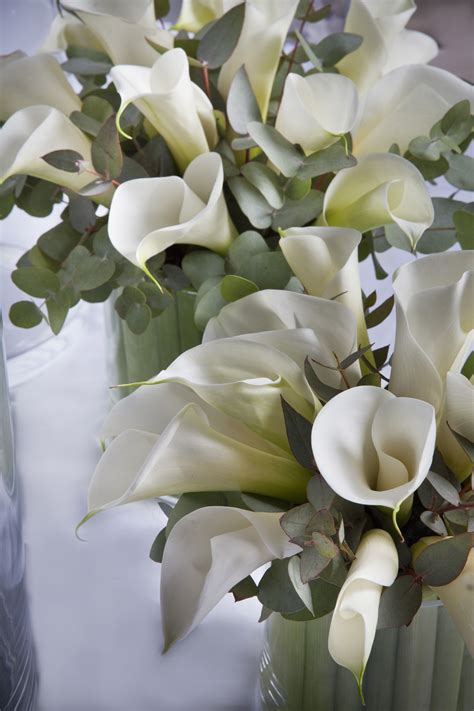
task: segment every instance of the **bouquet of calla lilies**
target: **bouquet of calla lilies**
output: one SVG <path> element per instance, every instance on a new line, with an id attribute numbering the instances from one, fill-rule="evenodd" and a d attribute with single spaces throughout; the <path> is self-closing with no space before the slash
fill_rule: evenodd
<path id="1" fill-rule="evenodd" d="M 133 334 L 143 333 L 183 290 L 194 296 L 194 320 L 202 340 L 113 407 L 101 432 L 106 447 L 90 484 L 88 518 L 110 507 L 170 495 L 179 497 L 174 508 L 162 504 L 170 518 L 150 548 L 153 561 L 162 562 L 161 597 L 165 647 L 187 635 L 230 590 L 237 600 L 258 596 L 264 619 L 274 612 L 296 622 L 333 614 L 327 644 L 334 661 L 352 671 L 360 687 L 377 628 L 408 626 L 425 599 L 441 599 L 474 654 L 474 625 L 470 607 L 474 582 L 472 465 L 474 457 L 474 399 L 472 341 L 474 325 L 474 209 L 455 194 L 473 188 L 473 158 L 465 154 L 473 135 L 474 90 L 467 82 L 428 64 L 438 50 L 431 37 L 404 28 L 415 9 L 413 1 L 351 0 L 344 31 L 325 36 L 320 30 L 331 9 L 310 0 L 184 0 L 178 21 L 170 28 L 167 0 L 63 0 L 41 53 L 31 57 L 18 53 L 2 58 L 3 96 L 0 142 L 0 209 L 5 217 L 14 205 L 41 217 L 63 202 L 61 221 L 22 257 L 12 277 L 16 285 L 43 303 L 27 300 L 12 305 L 11 321 L 28 329 L 46 319 L 56 334 L 78 300 L 101 302 L 114 295 L 116 312 Z M 371 260 L 378 280 L 387 276 L 377 256 L 392 247 L 410 252 L 412 258 L 393 275 L 393 296 L 381 303 L 361 289 L 358 261 Z M 370 333 L 396 307 L 395 344 L 373 343 Z M 442 176 L 452 187 L 451 198 L 430 198 L 428 186 Z M 258 584 L 250 574 L 269 563 Z"/>

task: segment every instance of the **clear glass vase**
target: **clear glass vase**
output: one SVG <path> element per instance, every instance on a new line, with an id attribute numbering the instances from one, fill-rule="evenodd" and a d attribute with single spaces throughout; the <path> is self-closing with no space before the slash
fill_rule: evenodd
<path id="1" fill-rule="evenodd" d="M 289 711 L 471 711 L 474 707 L 474 688 L 473 661 L 445 608 L 439 602 L 424 604 L 408 628 L 378 630 L 365 673 L 363 686 L 366 706 L 362 705 L 355 680 L 351 672 L 335 664 L 328 652 L 327 643 L 331 615 L 308 622 L 288 621 L 275 612 L 266 622 L 265 645 L 260 667 L 260 702 L 262 711 L 284 710 Z"/>
<path id="2" fill-rule="evenodd" d="M 106 318 L 108 342 L 107 347 L 109 378 L 111 384 L 121 384 L 145 381 L 156 375 L 159 371 L 167 367 L 178 355 L 201 342 L 202 334 L 196 327 L 194 321 L 194 308 L 195 294 L 187 291 L 181 291 L 176 293 L 170 306 L 159 316 L 153 319 L 144 333 L 138 335 L 131 332 L 126 323 L 115 311 L 112 299 L 106 305 Z M 113 390 L 115 400 L 128 394 L 135 388 L 117 388 Z"/>

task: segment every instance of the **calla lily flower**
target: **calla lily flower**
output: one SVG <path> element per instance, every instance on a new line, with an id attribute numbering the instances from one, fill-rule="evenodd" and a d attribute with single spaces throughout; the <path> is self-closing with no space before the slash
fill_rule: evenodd
<path id="1" fill-rule="evenodd" d="M 399 565 L 397 549 L 391 537 L 385 530 L 373 529 L 363 535 L 358 547 L 355 560 L 352 564 L 338 597 L 330 625 L 328 640 L 329 652 L 336 663 L 350 670 L 354 675 L 361 691 L 363 675 L 375 637 L 377 625 L 380 599 L 384 587 L 390 587 L 396 579 Z"/>
<path id="2" fill-rule="evenodd" d="M 474 549 L 471 549 L 464 568 L 458 577 L 448 584 L 443 586 L 431 587 L 446 608 L 459 633 L 462 637 L 471 655 L 474 656 L 474 618 L 472 612 L 472 592 L 474 588 Z M 415 546 L 414 558 L 427 546 L 438 543 L 443 539 L 437 536 L 429 536 L 421 539 Z"/>
<path id="3" fill-rule="evenodd" d="M 398 398 L 386 390 L 371 386 L 360 386 L 346 391 L 336 396 L 326 404 L 316 418 L 312 432 L 312 445 L 314 457 L 321 474 L 334 491 L 347 500 L 360 504 L 385 507 L 393 511 L 393 522 L 397 525 L 396 517 L 404 501 L 408 501 L 401 513 L 403 518 L 411 504 L 411 497 L 428 474 L 433 456 L 436 434 L 435 412 L 432 406 L 424 401 L 406 397 Z"/>
<path id="4" fill-rule="evenodd" d="M 474 443 L 474 387 L 473 378 L 469 379 L 460 373 L 452 372 L 448 372 L 446 378 L 446 420 L 452 429 L 470 441 Z M 447 433 L 443 427 L 443 434 Z"/>
<path id="5" fill-rule="evenodd" d="M 337 66 L 341 73 L 351 78 L 364 93 L 380 76 L 397 67 L 409 64 L 426 64 L 437 55 L 438 49 L 436 42 L 429 36 L 419 32 L 406 30 L 405 26 L 417 7 L 412 0 L 401 0 L 390 4 L 382 0 L 351 0 L 345 24 L 344 31 L 361 35 L 364 39 L 359 48 L 342 59 Z"/>
<path id="6" fill-rule="evenodd" d="M 294 274 L 299 278 L 308 294 L 328 299 L 334 299 L 348 307 L 356 316 L 359 344 L 366 346 L 369 342 L 363 308 L 357 251 L 361 238 L 361 232 L 347 228 L 324 227 L 305 227 L 301 228 L 291 228 L 283 232 L 279 245 Z"/>
<path id="7" fill-rule="evenodd" d="M 303 77 L 291 72 L 286 79 L 282 98 L 278 112 L 275 127 L 280 133 L 292 143 L 301 145 L 306 155 L 321 150 L 334 143 L 343 135 L 351 131 L 356 123 L 359 110 L 359 101 L 357 88 L 351 80 L 342 75 L 323 73 Z"/>
<path id="8" fill-rule="evenodd" d="M 275 559 L 283 559 L 298 553 L 300 548 L 290 542 L 280 525 L 281 513 L 258 513 L 230 507 L 208 506 L 197 510 L 182 518 L 173 528 L 167 540 L 163 558 L 161 577 L 161 604 L 165 650 L 174 642 L 189 634 L 216 605 L 232 587 L 260 566 Z"/>
<path id="9" fill-rule="evenodd" d="M 73 111 L 81 109 L 81 100 L 74 92 L 59 64 L 53 57 L 44 54 L 28 56 L 15 53 L 0 58 L 1 85 L 2 99 L 0 110 L 0 120 L 5 121 L 18 110 L 35 105 L 47 105 L 61 111 L 67 116 Z"/>
<path id="10" fill-rule="evenodd" d="M 462 389 L 461 398 L 459 391 L 459 380 L 447 380 L 450 373 L 459 374 L 471 349 L 474 329 L 474 251 L 459 251 L 426 256 L 402 267 L 398 270 L 393 283 L 396 301 L 396 336 L 390 383 L 390 390 L 398 395 L 411 396 L 430 402 L 436 410 L 438 429 L 438 446 L 447 464 L 461 480 L 469 475 L 471 466 L 469 459 L 449 430 L 450 418 L 456 423 L 459 417 L 463 418 L 467 415 L 465 402 L 469 395 L 471 385 L 461 383 Z M 471 431 L 474 414 L 471 409 L 467 431 Z"/>
<path id="11" fill-rule="evenodd" d="M 374 152 L 387 152 L 394 143 L 398 144 L 402 154 L 406 151 L 411 140 L 422 135 L 428 135 L 433 125 L 443 117 L 450 107 L 462 100 L 468 99 L 474 112 L 474 88 L 451 73 L 435 67 L 419 65 L 398 68 L 379 79 L 367 93 L 360 122 L 353 133 L 353 151 L 356 156 Z"/>
<path id="12" fill-rule="evenodd" d="M 242 30 L 236 46 L 232 54 L 222 67 L 218 78 L 218 88 L 222 95 L 227 98 L 231 83 L 237 71 L 244 65 L 263 118 L 266 118 L 270 96 L 279 61 L 282 48 L 298 5 L 298 0 L 275 0 L 271 3 L 266 0 L 247 0 L 245 4 L 245 15 Z"/>
<path id="13" fill-rule="evenodd" d="M 204 26 L 213 21 L 218 19 L 224 14 L 238 4 L 243 0 L 183 0 L 179 18 L 175 25 L 176 29 L 185 30 L 191 32 L 197 32 Z"/>
<path id="14" fill-rule="evenodd" d="M 71 45 L 102 51 L 108 55 L 114 64 L 133 64 L 150 67 L 156 60 L 157 52 L 145 41 L 149 39 L 161 47 L 169 49 L 173 47 L 173 36 L 167 31 L 156 27 L 154 10 L 152 0 L 96 0 L 70 0 L 62 3 L 63 16 L 57 16 L 53 22 L 50 32 L 42 47 L 42 51 L 53 51 L 57 49 L 65 49 Z"/>
<path id="15" fill-rule="evenodd" d="M 130 103 L 134 103 L 166 141 L 180 169 L 184 170 L 195 157 L 212 149 L 217 142 L 217 131 L 212 105 L 202 90 L 191 81 L 186 53 L 180 47 L 164 53 L 158 58 L 151 69 L 143 67 L 123 65 L 114 67 L 111 71 L 111 76 L 121 97 L 122 102 L 117 120 L 120 125 L 120 116 Z"/>
<path id="16" fill-rule="evenodd" d="M 42 159 L 43 155 L 53 151 L 67 149 L 79 152 L 86 161 L 90 161 L 90 141 L 63 113 L 56 109 L 46 106 L 32 106 L 15 112 L 0 130 L 0 184 L 10 176 L 24 174 L 50 181 L 74 191 L 78 191 L 92 180 L 91 175 L 87 173 L 75 173 L 63 171 L 55 168 Z M 106 192 L 93 198 L 107 205 L 110 195 Z"/>
<path id="17" fill-rule="evenodd" d="M 259 438 L 239 425 L 234 432 L 230 432 L 228 419 L 221 428 L 217 416 L 213 417 L 214 425 L 200 406 L 191 402 L 182 409 L 159 434 L 142 430 L 126 429 L 113 439 L 100 460 L 90 484 L 88 502 L 88 517 L 108 508 L 150 498 L 199 491 L 244 491 L 297 501 L 304 501 L 306 487 L 310 474 L 296 462 L 292 455 Z M 156 403 L 166 410 L 165 390 L 154 387 Z"/>
<path id="18" fill-rule="evenodd" d="M 361 158 L 356 166 L 341 170 L 331 182 L 325 195 L 322 215 L 320 221 L 324 224 L 343 227 L 351 227 L 362 232 L 395 222 L 406 235 L 414 248 L 424 231 L 432 224 L 434 217 L 433 206 L 421 173 L 405 159 L 393 154 L 374 153 Z"/>
<path id="19" fill-rule="evenodd" d="M 223 194 L 223 169 L 221 157 L 216 153 L 207 153 L 196 158 L 188 167 L 183 178 L 176 176 L 130 180 L 119 186 L 112 202 L 109 218 L 109 235 L 114 246 L 121 254 L 139 267 L 144 268 L 146 261 L 174 244 L 196 244 L 224 254 L 236 232 L 229 218 Z"/>

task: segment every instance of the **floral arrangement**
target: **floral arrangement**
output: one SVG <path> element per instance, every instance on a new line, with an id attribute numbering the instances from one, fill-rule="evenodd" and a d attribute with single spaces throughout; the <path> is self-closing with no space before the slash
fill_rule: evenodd
<path id="1" fill-rule="evenodd" d="M 25 300 L 12 305 L 11 321 L 27 329 L 46 319 L 56 334 L 79 299 L 98 303 L 114 295 L 116 312 L 134 334 L 142 334 L 182 290 L 194 295 L 194 321 L 203 339 L 111 409 L 102 434 L 107 446 L 90 485 L 88 518 L 109 507 L 169 495 L 179 496 L 164 528 L 151 546 L 151 559 L 162 563 L 161 600 L 166 647 L 190 632 L 229 590 L 238 600 L 257 595 L 264 619 L 275 611 L 296 622 L 332 614 L 328 643 L 333 660 L 352 671 L 360 687 L 377 628 L 409 625 L 425 597 L 440 598 L 474 653 L 474 629 L 468 615 L 474 572 L 471 471 L 474 453 L 473 332 L 474 210 L 454 194 L 473 188 L 473 159 L 465 154 L 473 134 L 473 87 L 443 70 L 425 65 L 438 51 L 432 39 L 404 28 L 416 6 L 409 0 L 391 9 L 382 1 L 352 0 L 343 32 L 312 40 L 331 9 L 308 0 L 185 0 L 175 27 L 165 30 L 168 1 L 63 0 L 43 52 L 31 58 L 17 53 L 2 59 L 5 100 L 0 144 L 1 216 L 15 205 L 39 217 L 64 201 L 61 221 L 22 257 L 12 276 L 16 285 L 44 303 Z M 417 256 L 393 275 L 393 296 L 383 302 L 361 290 L 358 261 L 372 260 L 378 280 L 387 276 L 377 255 L 393 247 Z M 397 331 L 394 345 L 372 343 L 368 331 L 388 317 L 395 303 Z M 454 187 L 451 198 L 430 198 L 426 184 L 442 176 Z M 250 574 L 268 562 L 269 567 L 257 585 Z M 45 50 L 65 50 L 62 65 Z"/>

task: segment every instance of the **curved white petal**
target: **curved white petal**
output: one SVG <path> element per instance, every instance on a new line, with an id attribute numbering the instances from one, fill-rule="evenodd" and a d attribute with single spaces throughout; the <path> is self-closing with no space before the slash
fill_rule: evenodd
<path id="1" fill-rule="evenodd" d="M 184 170 L 189 163 L 198 155 L 208 152 L 217 143 L 217 131 L 213 114 L 213 107 L 205 95 L 190 79 L 188 62 L 186 54 L 180 47 L 166 52 L 157 59 L 151 69 L 127 65 L 116 66 L 111 71 L 111 77 L 121 97 L 122 102 L 117 121 L 126 108 L 132 101 L 166 141 L 180 169 Z"/>
<path id="2" fill-rule="evenodd" d="M 440 418 L 437 437 L 437 444 L 447 465 L 456 473 L 460 480 L 465 480 L 472 472 L 472 462 L 451 431 L 451 428 L 474 443 L 474 384 L 460 373 L 449 371 L 446 376 L 446 391 L 444 408 Z"/>
<path id="3" fill-rule="evenodd" d="M 45 54 L 30 56 L 23 56 L 16 58 L 10 55 L 0 58 L 0 83 L 2 99 L 0 110 L 0 121 L 5 121 L 18 110 L 35 105 L 47 105 L 57 109 L 67 116 L 73 111 L 81 109 L 81 100 L 74 92 L 59 64 L 53 57 Z"/>
<path id="4" fill-rule="evenodd" d="M 436 426 L 434 409 L 428 403 L 410 398 L 397 398 L 387 391 L 373 386 L 363 386 L 350 389 L 336 396 L 325 405 L 316 418 L 312 433 L 312 445 L 314 457 L 322 475 L 334 491 L 347 500 L 366 505 L 384 506 L 397 511 L 403 501 L 412 495 L 427 475 L 431 464 L 435 444 Z"/>
<path id="5" fill-rule="evenodd" d="M 41 157 L 49 152 L 66 149 L 79 152 L 86 161 L 90 161 L 90 141 L 63 113 L 56 109 L 46 106 L 32 106 L 17 111 L 4 125 L 0 130 L 0 183 L 13 175 L 24 174 L 50 181 L 76 192 L 92 181 L 91 175 L 86 173 L 72 173 L 57 169 L 45 162 Z M 105 193 L 95 198 L 106 203 L 111 196 Z"/>
<path id="6" fill-rule="evenodd" d="M 409 30 L 402 30 L 394 40 L 387 48 L 387 54 L 384 69 L 384 74 L 400 66 L 407 65 L 425 64 L 429 62 L 437 56 L 439 50 L 437 42 L 433 38 L 426 34 L 417 31 Z"/>
<path id="7" fill-rule="evenodd" d="M 195 628 L 229 590 L 238 582 L 262 565 L 276 558 L 284 559 L 296 553 L 301 549 L 290 542 L 279 524 L 281 513 L 257 513 L 229 507 L 215 507 L 203 507 L 182 518 L 173 528 L 166 542 L 161 573 L 161 599 L 162 619 L 165 647 L 182 638 Z"/>
<path id="8" fill-rule="evenodd" d="M 217 421 L 212 427 L 205 413 L 198 405 L 191 403 L 183 408 L 171 421 L 160 435 L 140 430 L 126 429 L 112 441 L 101 458 L 90 483 L 88 501 L 90 514 L 112 507 L 145 499 L 196 491 L 244 491 L 298 501 L 304 501 L 309 473 L 295 462 L 293 457 L 283 450 L 268 451 L 268 447 L 257 448 L 255 437 L 247 442 L 222 432 Z"/>
<path id="9" fill-rule="evenodd" d="M 411 163 L 397 155 L 380 153 L 373 153 L 361 158 L 356 166 L 340 171 L 330 184 L 325 195 L 322 218 L 329 225 L 354 228 L 362 232 L 395 222 L 407 236 L 414 247 L 423 233 L 433 223 L 434 215 L 432 203 L 420 172 Z"/>
<path id="10" fill-rule="evenodd" d="M 99 51 L 103 51 L 104 49 L 102 44 L 85 24 L 68 12 L 64 11 L 62 17 L 58 13 L 51 24 L 49 31 L 41 46 L 40 51 L 45 52 L 53 52 L 57 50 L 65 50 L 69 46 L 74 46 Z"/>
<path id="11" fill-rule="evenodd" d="M 175 25 L 176 28 L 185 30 L 191 32 L 198 32 L 202 27 L 210 22 L 218 19 L 232 8 L 243 0 L 183 0 L 180 15 Z"/>
<path id="12" fill-rule="evenodd" d="M 298 5 L 298 0 L 279 0 L 272 2 L 265 0 L 247 0 L 245 7 L 245 15 L 242 30 L 236 46 L 230 57 L 221 68 L 218 81 L 218 88 L 222 95 L 226 98 L 233 79 L 240 66 L 245 66 L 247 73 L 263 118 L 266 117 L 272 87 L 279 61 L 282 48 Z"/>
<path id="13" fill-rule="evenodd" d="M 393 143 L 397 143 L 402 154 L 406 151 L 411 140 L 417 136 L 428 135 L 431 128 L 455 103 L 465 99 L 469 100 L 474 111 L 474 88 L 451 73 L 435 67 L 417 65 L 401 67 L 392 71 L 377 81 L 367 94 L 361 120 L 353 134 L 353 153 L 357 156 L 373 152 L 388 151 Z"/>
<path id="14" fill-rule="evenodd" d="M 303 77 L 292 72 L 286 78 L 283 95 L 279 108 L 275 128 L 292 143 L 301 145 L 306 154 L 321 150 L 338 140 L 339 136 L 351 131 L 357 120 L 359 109 L 358 91 L 354 83 L 343 75 L 321 73 Z"/>
<path id="15" fill-rule="evenodd" d="M 339 594 L 331 621 L 328 640 L 329 651 L 334 661 L 352 672 L 360 686 L 376 633 L 379 605 L 383 587 L 392 585 L 397 575 L 399 565 L 396 547 L 388 533 L 380 529 L 373 529 L 363 535 L 356 554 L 356 559 L 352 564 L 345 582 Z"/>
<path id="16" fill-rule="evenodd" d="M 283 233 L 279 245 L 294 274 L 298 277 L 309 294 L 327 299 L 337 298 L 338 303 L 343 304 L 351 310 L 356 318 L 359 344 L 365 345 L 369 343 L 365 321 L 361 291 L 357 250 L 361 239 L 360 232 L 348 228 L 326 227 L 304 227 L 302 228 L 290 228 Z"/>
<path id="17" fill-rule="evenodd" d="M 182 178 L 175 176 L 131 180 L 119 186 L 112 202 L 109 218 L 109 236 L 115 248 L 129 260 L 142 267 L 149 258 L 160 253 L 173 244 L 195 244 L 223 253 L 227 250 L 235 232 L 229 217 L 223 193 L 223 173 L 222 160 L 217 153 L 208 153 L 197 157 L 189 166 Z"/>
<path id="18" fill-rule="evenodd" d="M 87 12 L 96 15 L 107 15 L 119 18 L 129 22 L 138 22 L 145 16 L 149 9 L 153 4 L 153 0 L 134 0 L 132 4 L 129 0 L 65 0 L 61 3 L 65 8 L 77 12 Z"/>

